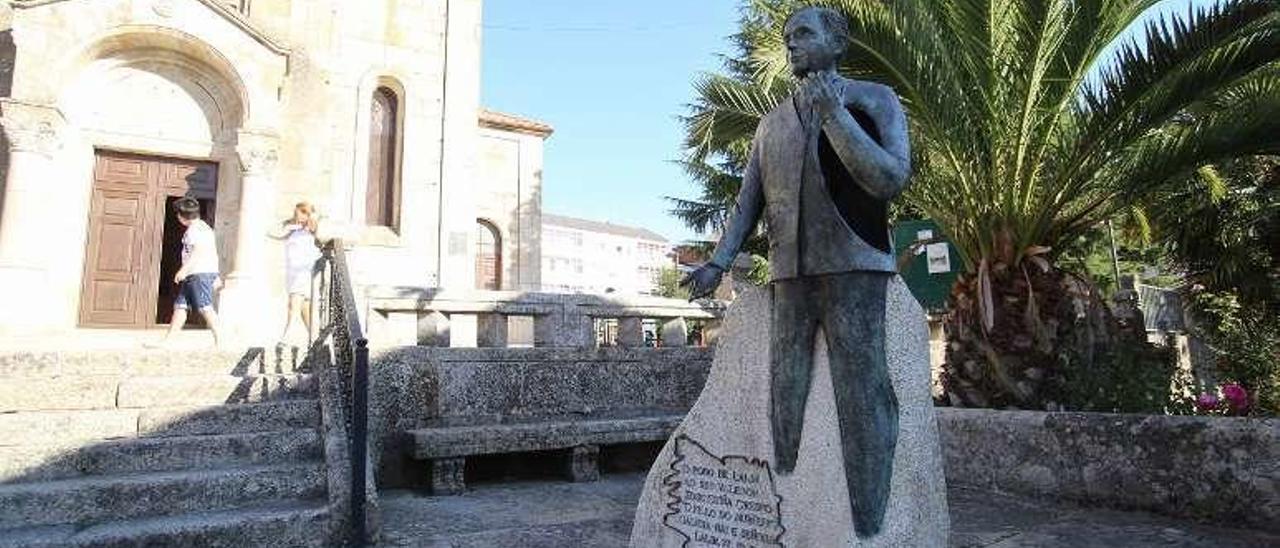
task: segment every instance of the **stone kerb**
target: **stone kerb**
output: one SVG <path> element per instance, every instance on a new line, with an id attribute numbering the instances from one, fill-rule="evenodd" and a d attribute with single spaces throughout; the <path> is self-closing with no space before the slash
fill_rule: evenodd
<path id="1" fill-rule="evenodd" d="M 644 296 L 611 296 L 498 291 L 459 291 L 434 289 L 377 287 L 367 289 L 365 294 L 371 337 L 380 346 L 406 345 L 503 348 L 508 345 L 508 320 L 512 317 L 531 317 L 534 325 L 533 346 L 547 348 L 590 348 L 595 346 L 594 327 L 596 319 L 619 319 L 619 345 L 629 347 L 643 346 L 642 319 L 656 320 L 661 324 L 665 340 L 680 342 L 669 346 L 682 346 L 689 320 L 705 321 L 714 326 L 723 316 L 725 305 L 717 301 L 690 303 L 681 300 Z M 476 333 L 459 337 L 455 331 L 458 326 L 467 328 L 473 325 Z"/>
<path id="2" fill-rule="evenodd" d="M 1057 413 L 941 408 L 937 409 L 948 482 L 964 486 L 1074 501 L 1079 503 L 1142 510 L 1280 533 L 1280 420 L 1258 419 L 1073 413 Z"/>

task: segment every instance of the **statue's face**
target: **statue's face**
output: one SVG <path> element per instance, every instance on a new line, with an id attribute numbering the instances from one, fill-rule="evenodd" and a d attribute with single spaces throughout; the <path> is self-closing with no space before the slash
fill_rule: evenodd
<path id="1" fill-rule="evenodd" d="M 837 44 L 834 36 L 829 32 L 816 11 L 812 10 L 803 10 L 790 18 L 784 30 L 784 40 L 788 50 L 788 58 L 793 73 L 798 77 L 803 77 L 809 73 L 833 68 L 843 50 L 843 44 Z"/>

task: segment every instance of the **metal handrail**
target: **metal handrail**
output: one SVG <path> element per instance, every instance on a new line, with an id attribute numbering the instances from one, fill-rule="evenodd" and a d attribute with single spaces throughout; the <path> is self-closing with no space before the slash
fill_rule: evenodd
<path id="1" fill-rule="evenodd" d="M 327 314 L 327 319 L 313 323 L 327 325 L 333 340 L 335 359 L 334 365 L 339 368 L 344 401 L 343 410 L 348 422 L 350 477 L 350 518 L 351 522 L 350 541 L 353 546 L 364 546 L 367 540 L 367 480 L 369 355 L 368 346 L 360 320 L 343 243 L 338 239 L 324 245 L 322 257 L 317 263 L 317 273 L 328 272 L 327 287 L 317 292 L 326 302 L 317 304 L 316 311 Z"/>

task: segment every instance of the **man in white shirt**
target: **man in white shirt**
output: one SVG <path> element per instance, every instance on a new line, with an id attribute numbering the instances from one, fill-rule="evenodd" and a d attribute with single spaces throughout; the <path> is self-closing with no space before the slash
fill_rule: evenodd
<path id="1" fill-rule="evenodd" d="M 187 228 L 182 240 L 181 266 L 174 279 L 179 286 L 175 301 L 171 324 L 164 340 L 158 346 L 166 345 L 185 325 L 190 307 L 200 312 L 213 335 L 215 345 L 219 345 L 220 333 L 218 318 L 213 305 L 213 293 L 218 282 L 219 270 L 215 233 L 212 228 L 200 218 L 200 203 L 195 199 L 186 197 L 176 201 L 174 205 L 179 222 Z"/>

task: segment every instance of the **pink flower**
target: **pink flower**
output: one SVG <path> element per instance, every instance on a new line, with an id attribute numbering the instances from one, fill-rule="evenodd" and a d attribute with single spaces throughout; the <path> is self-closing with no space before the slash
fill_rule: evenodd
<path id="1" fill-rule="evenodd" d="M 1215 410 L 1220 403 L 1217 395 L 1211 392 L 1204 392 L 1198 396 L 1195 403 L 1196 407 L 1203 412 L 1207 412 Z"/>
<path id="2" fill-rule="evenodd" d="M 1222 387 L 1222 393 L 1232 411 L 1241 414 L 1249 409 L 1249 396 L 1245 388 L 1237 383 L 1231 383 Z"/>

